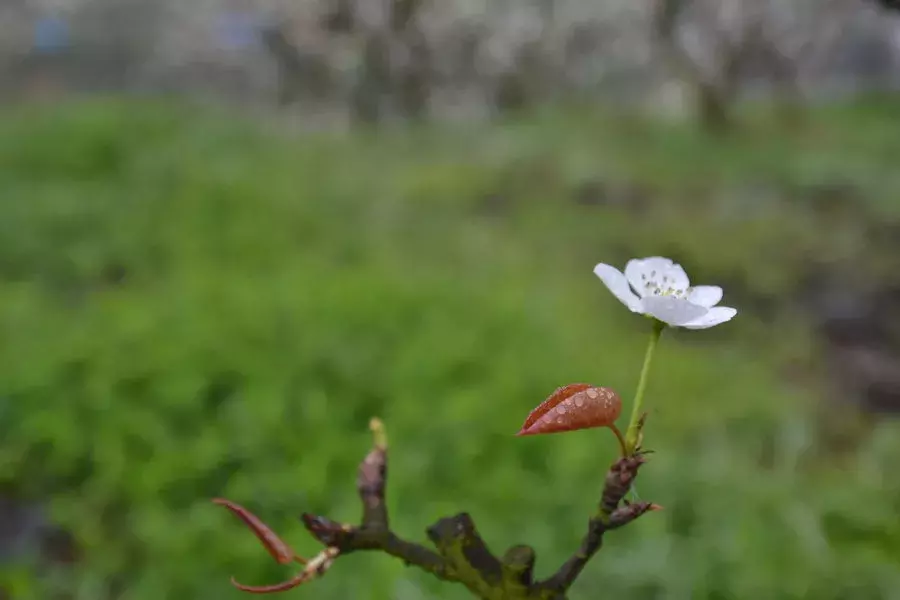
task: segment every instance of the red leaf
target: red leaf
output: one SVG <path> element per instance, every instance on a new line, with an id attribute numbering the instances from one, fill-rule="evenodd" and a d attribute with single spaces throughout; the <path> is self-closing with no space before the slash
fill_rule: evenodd
<path id="1" fill-rule="evenodd" d="M 286 591 L 294 588 L 308 581 L 310 577 L 308 573 L 304 571 L 298 574 L 288 581 L 276 584 L 263 586 L 250 586 L 239 583 L 233 577 L 231 582 L 234 587 L 245 592 L 255 594 L 268 594 Z"/>
<path id="2" fill-rule="evenodd" d="M 287 564 L 295 561 L 305 563 L 306 561 L 295 554 L 293 550 L 256 516 L 240 505 L 224 499 L 216 498 L 213 502 L 227 508 L 247 524 L 273 558 L 281 564 Z"/>
<path id="3" fill-rule="evenodd" d="M 521 436 L 554 433 L 600 427 L 611 427 L 621 412 L 621 399 L 615 391 L 606 387 L 595 387 L 588 384 L 570 384 L 559 388 L 546 400 L 531 412 L 517 435 Z"/>

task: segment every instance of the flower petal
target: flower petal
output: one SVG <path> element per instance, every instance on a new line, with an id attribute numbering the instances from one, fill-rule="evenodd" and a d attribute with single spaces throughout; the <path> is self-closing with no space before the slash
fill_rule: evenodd
<path id="1" fill-rule="evenodd" d="M 599 263 L 594 267 L 594 272 L 604 283 L 611 292 L 624 304 L 633 312 L 642 312 L 641 304 L 639 299 L 629 288 L 628 282 L 624 274 L 617 269 L 609 265 L 603 263 Z"/>
<path id="2" fill-rule="evenodd" d="M 694 286 L 688 295 L 687 299 L 695 304 L 709 308 L 713 307 L 720 302 L 723 296 L 723 291 L 721 287 L 717 286 Z"/>
<path id="3" fill-rule="evenodd" d="M 643 297 L 647 291 L 645 288 L 645 281 L 641 278 L 644 274 L 643 263 L 643 259 L 630 259 L 626 265 L 624 271 L 624 275 L 634 291 L 641 297 Z"/>
<path id="4" fill-rule="evenodd" d="M 673 296 L 652 296 L 641 299 L 644 313 L 653 317 L 671 326 L 681 326 L 685 323 L 699 321 L 709 310 L 708 308 L 692 303 L 687 300 Z"/>
<path id="5" fill-rule="evenodd" d="M 737 314 L 737 309 L 729 307 L 714 307 L 709 309 L 706 314 L 698 318 L 683 324 L 682 327 L 690 329 L 704 329 L 712 327 L 730 320 Z"/>
<path id="6" fill-rule="evenodd" d="M 646 264 L 651 261 L 655 264 L 663 266 L 667 268 L 672 265 L 672 261 L 663 257 L 650 257 L 646 258 L 629 260 L 625 268 L 624 273 L 628 281 L 632 287 L 640 297 L 648 295 L 648 291 L 646 288 L 646 279 L 652 269 L 648 268 L 645 269 Z"/>
<path id="7" fill-rule="evenodd" d="M 644 297 L 653 295 L 655 291 L 671 289 L 685 291 L 690 285 L 688 276 L 680 265 L 665 257 L 648 257 L 641 259 L 633 259 L 627 263 L 625 271 L 626 277 L 639 296 Z"/>
<path id="8" fill-rule="evenodd" d="M 677 290 L 687 290 L 690 286 L 690 280 L 684 269 L 679 264 L 675 263 L 662 271 L 663 288 L 670 287 Z"/>

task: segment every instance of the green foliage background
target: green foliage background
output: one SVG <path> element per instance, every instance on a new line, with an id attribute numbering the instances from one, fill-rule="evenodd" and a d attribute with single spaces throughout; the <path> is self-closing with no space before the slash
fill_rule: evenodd
<path id="1" fill-rule="evenodd" d="M 732 139 L 711 140 L 686 128 L 586 113 L 541 115 L 485 128 L 442 128 L 335 136 L 281 132 L 207 109 L 130 101 L 94 102 L 7 112 L 0 125 L 0 490 L 22 500 L 48 502 L 53 520 L 75 534 L 81 554 L 75 566 L 49 570 L 32 559 L 1 566 L 0 583 L 16 598 L 222 599 L 243 597 L 228 585 L 228 576 L 257 585 L 287 577 L 239 522 L 208 499 L 223 495 L 256 511 L 304 554 L 317 551 L 295 517 L 304 510 L 352 521 L 360 511 L 353 487 L 356 465 L 368 448 L 367 420 L 382 416 L 392 442 L 389 502 L 397 532 L 417 540 L 436 518 L 467 509 L 495 551 L 525 541 L 538 549 L 538 574 L 548 574 L 576 546 L 616 449 L 605 430 L 517 440 L 513 435 L 529 411 L 558 385 L 579 381 L 612 386 L 629 400 L 640 366 L 648 323 L 626 312 L 590 272 L 598 260 L 621 265 L 631 256 L 671 255 L 700 283 L 722 283 L 740 318 L 713 331 L 666 333 L 650 380 L 648 445 L 656 450 L 638 491 L 666 508 L 613 535 L 573 590 L 572 598 L 807 598 L 859 600 L 900 597 L 900 431 L 893 423 L 880 423 L 839 456 L 823 443 L 819 426 L 827 383 L 816 376 L 818 348 L 806 315 L 782 300 L 794 292 L 804 264 L 847 263 L 858 276 L 877 278 L 897 267 L 891 256 L 880 255 L 848 217 L 812 209 L 791 193 L 772 199 L 751 186 L 760 182 L 790 191 L 837 175 L 861 189 L 866 201 L 844 210 L 878 220 L 898 212 L 900 125 L 890 107 L 878 102 L 816 112 L 807 127 L 791 132 L 763 118 Z M 466 593 L 379 555 L 343 557 L 325 579 L 291 594 L 291 598 L 464 598 Z M 572 200 L 580 184 L 596 176 L 653 198 L 650 207 L 580 205 Z"/>

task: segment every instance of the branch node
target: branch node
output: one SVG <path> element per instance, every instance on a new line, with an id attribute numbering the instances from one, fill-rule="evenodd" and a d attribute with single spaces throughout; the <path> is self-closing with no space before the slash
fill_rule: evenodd
<path id="1" fill-rule="evenodd" d="M 363 508 L 361 527 L 386 532 L 389 528 L 389 521 L 385 498 L 385 493 L 387 474 L 387 439 L 384 425 L 376 416 L 370 420 L 370 429 L 373 435 L 373 448 L 366 456 L 359 466 L 357 478 L 357 489 Z"/>
<path id="2" fill-rule="evenodd" d="M 351 526 L 333 521 L 325 517 L 303 512 L 301 519 L 305 527 L 315 539 L 325 546 L 330 547 L 342 547 L 346 546 L 346 541 L 355 529 Z"/>
<path id="3" fill-rule="evenodd" d="M 429 538 L 453 570 L 457 578 L 479 597 L 486 597 L 502 583 L 502 567 L 500 562 L 491 552 L 479 534 L 469 513 L 460 513 L 454 516 L 441 519 L 427 529 L 427 534 Z"/>
<path id="4" fill-rule="evenodd" d="M 534 550 L 531 546 L 525 545 L 515 545 L 508 549 L 501 560 L 502 566 L 503 577 L 506 589 L 524 588 L 526 589 L 532 585 L 533 581 L 533 570 L 536 559 L 536 555 Z"/>
<path id="5" fill-rule="evenodd" d="M 625 497 L 632 485 L 640 467 L 646 460 L 642 451 L 636 454 L 618 459 L 611 467 L 607 474 L 603 493 L 596 518 L 603 520 L 608 518 L 616 509 Z"/>

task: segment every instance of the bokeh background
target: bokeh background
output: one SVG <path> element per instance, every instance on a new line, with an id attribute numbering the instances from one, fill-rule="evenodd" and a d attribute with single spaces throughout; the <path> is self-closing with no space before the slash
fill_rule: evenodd
<path id="1" fill-rule="evenodd" d="M 660 254 L 679 260 L 696 283 L 720 284 L 739 318 L 709 331 L 666 333 L 649 381 L 647 445 L 656 450 L 637 490 L 666 508 L 612 535 L 573 589 L 571 598 L 864 600 L 900 598 L 900 332 L 900 17 L 892 0 L 451 0 L 68 0 L 2 0 L 0 21 L 0 597 L 19 600 L 216 600 L 242 597 L 227 578 L 260 585 L 287 577 L 236 519 L 208 500 L 222 495 L 255 510 L 303 554 L 318 551 L 296 518 L 303 510 L 354 521 L 360 510 L 353 486 L 356 466 L 370 445 L 368 419 L 383 417 L 392 443 L 389 503 L 397 532 L 418 541 L 436 518 L 467 509 L 495 552 L 524 541 L 537 547 L 539 577 L 548 574 L 576 547 L 615 452 L 614 438 L 602 429 L 535 438 L 514 438 L 527 413 L 559 385 L 580 381 L 615 387 L 630 405 L 648 332 L 646 321 L 627 312 L 591 273 L 594 264 Z M 380 555 L 362 553 L 341 559 L 326 578 L 287 596 L 325 599 L 462 599 L 467 593 Z"/>

